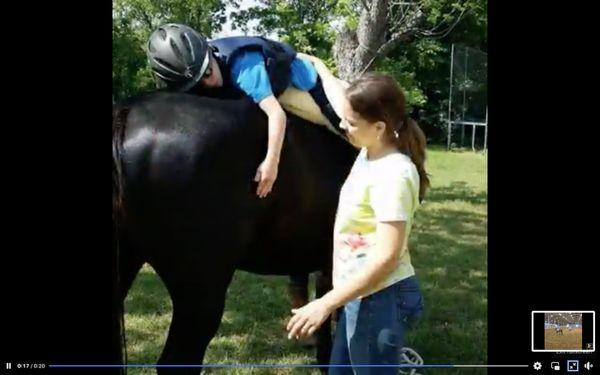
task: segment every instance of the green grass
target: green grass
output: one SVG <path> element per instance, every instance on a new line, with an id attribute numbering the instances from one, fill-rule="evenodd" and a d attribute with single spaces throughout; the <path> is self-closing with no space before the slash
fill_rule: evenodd
<path id="1" fill-rule="evenodd" d="M 429 149 L 427 169 L 431 175 L 432 188 L 416 217 L 410 241 L 411 255 L 421 284 L 426 306 L 425 316 L 418 327 L 408 334 L 407 345 L 417 350 L 429 364 L 485 364 L 487 356 L 487 160 L 485 154 L 468 152 L 448 152 L 439 148 Z M 225 311 L 219 331 L 206 350 L 205 363 L 216 364 L 258 363 L 267 364 L 314 364 L 314 351 L 304 349 L 296 342 L 286 340 L 284 325 L 290 313 L 286 289 L 287 277 L 261 276 L 237 271 L 228 292 Z M 151 267 L 146 265 L 139 274 L 126 300 L 126 324 L 128 359 L 130 364 L 155 364 L 165 342 L 171 316 L 171 302 L 164 286 Z M 217 374 L 284 374 L 317 373 L 316 371 L 283 369 L 223 370 L 214 369 L 205 372 Z M 434 374 L 485 374 L 483 369 L 460 369 L 446 370 L 436 369 Z M 130 374 L 154 374 L 155 369 L 130 369 Z"/>

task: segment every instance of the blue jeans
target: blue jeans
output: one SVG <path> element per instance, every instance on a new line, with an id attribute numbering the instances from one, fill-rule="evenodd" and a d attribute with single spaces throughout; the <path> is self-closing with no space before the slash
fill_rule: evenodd
<path id="1" fill-rule="evenodd" d="M 344 306 L 338 320 L 330 361 L 330 365 L 388 365 L 400 364 L 400 349 L 404 347 L 404 340 L 405 332 L 421 315 L 423 311 L 423 300 L 416 278 L 412 276 L 360 300 L 352 300 Z M 330 367 L 329 375 L 352 374 L 366 375 L 371 374 L 398 374 L 399 367 Z"/>

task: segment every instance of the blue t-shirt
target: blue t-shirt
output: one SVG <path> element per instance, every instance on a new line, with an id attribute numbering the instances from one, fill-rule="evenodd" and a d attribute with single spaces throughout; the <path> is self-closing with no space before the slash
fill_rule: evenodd
<path id="1" fill-rule="evenodd" d="M 246 51 L 239 54 L 231 63 L 231 79 L 234 86 L 240 89 L 253 99 L 254 103 L 258 103 L 265 98 L 273 94 L 267 71 L 262 53 L 255 51 Z M 311 89 L 315 86 L 317 79 L 317 73 L 313 65 L 308 61 L 297 58 L 291 64 L 290 84 L 301 91 L 307 91 Z"/>

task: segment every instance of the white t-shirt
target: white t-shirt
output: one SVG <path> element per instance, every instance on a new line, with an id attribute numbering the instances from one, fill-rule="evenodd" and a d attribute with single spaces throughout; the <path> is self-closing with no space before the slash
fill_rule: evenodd
<path id="1" fill-rule="evenodd" d="M 406 221 L 406 226 L 403 255 L 399 259 L 397 267 L 377 285 L 362 296 L 367 296 L 415 274 L 407 247 L 408 239 L 412 225 L 414 213 L 419 205 L 419 173 L 409 157 L 399 152 L 393 153 L 372 161 L 368 161 L 366 149 L 362 149 L 357 158 L 341 190 L 334 228 L 334 244 L 333 281 L 334 287 L 346 282 L 364 267 L 373 247 L 376 246 L 376 227 L 378 222 L 395 221 Z"/>

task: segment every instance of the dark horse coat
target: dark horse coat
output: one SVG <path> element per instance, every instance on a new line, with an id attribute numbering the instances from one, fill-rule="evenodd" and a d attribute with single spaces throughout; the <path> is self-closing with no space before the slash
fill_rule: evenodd
<path id="1" fill-rule="evenodd" d="M 158 364 L 201 364 L 208 344 L 216 332 L 221 320 L 227 288 L 236 269 L 263 274 L 287 275 L 322 270 L 328 277 L 331 269 L 333 224 L 339 191 L 357 153 L 346 141 L 323 128 L 289 115 L 277 181 L 270 195 L 262 200 L 256 196 L 255 172 L 266 152 L 268 129 L 266 116 L 249 99 L 225 100 L 178 93 L 157 92 L 138 97 L 116 106 L 113 115 L 113 217 L 115 236 L 114 245 L 120 307 L 141 266 L 147 262 L 154 268 L 167 288 L 173 303 L 173 315 L 167 340 Z M 158 368 L 158 372 L 199 373 L 199 368 Z M 329 351 L 321 348 L 317 353 L 320 364 L 328 360 Z M 330 346 L 329 331 L 320 335 L 325 345 Z M 320 293 L 326 292 L 328 285 L 321 285 Z"/>

